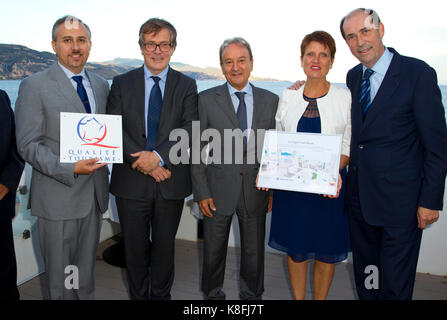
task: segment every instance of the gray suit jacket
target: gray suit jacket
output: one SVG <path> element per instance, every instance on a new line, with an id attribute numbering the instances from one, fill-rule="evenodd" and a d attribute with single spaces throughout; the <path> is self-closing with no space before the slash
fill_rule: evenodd
<path id="1" fill-rule="evenodd" d="M 51 220 L 81 219 L 89 213 L 93 206 L 97 205 L 103 214 L 108 208 L 108 177 L 109 171 L 107 166 L 98 170 L 91 175 L 80 175 L 75 179 L 74 174 L 74 164 L 59 163 L 60 121 L 60 112 L 85 112 L 84 107 L 76 91 L 68 78 L 57 63 L 48 69 L 24 79 L 20 85 L 18 98 L 15 105 L 17 144 L 19 153 L 33 168 L 30 196 L 31 214 Z M 106 80 L 90 72 L 86 71 L 87 76 L 92 86 L 96 104 L 96 113 L 105 113 L 109 86 Z"/>
<path id="2" fill-rule="evenodd" d="M 268 192 L 257 190 L 255 183 L 259 168 L 257 152 L 262 151 L 263 137 L 250 136 L 247 151 L 247 156 L 244 160 L 244 164 L 237 164 L 233 161 L 230 165 L 225 163 L 225 152 L 228 156 L 228 150 L 224 150 L 224 129 L 239 129 L 238 120 L 228 90 L 227 83 L 220 86 L 209 89 L 199 94 L 199 107 L 200 131 L 211 128 L 217 130 L 221 137 L 221 164 L 215 163 L 206 164 L 202 162 L 191 166 L 192 174 L 194 201 L 198 201 L 208 198 L 213 198 L 217 209 L 215 214 L 230 215 L 234 213 L 243 188 L 247 208 L 251 213 L 267 206 Z M 254 98 L 253 117 L 251 128 L 255 133 L 259 129 L 275 129 L 275 116 L 278 104 L 278 96 L 266 90 L 258 88 L 252 85 Z M 255 161 L 248 165 L 245 160 L 250 158 Z M 235 155 L 235 150 L 233 145 L 231 154 Z M 208 142 L 202 142 L 201 148 Z M 201 137 L 194 137 L 195 140 Z"/>

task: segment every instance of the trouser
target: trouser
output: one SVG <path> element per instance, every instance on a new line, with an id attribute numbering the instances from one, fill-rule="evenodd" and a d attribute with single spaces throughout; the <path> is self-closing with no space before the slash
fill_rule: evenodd
<path id="1" fill-rule="evenodd" d="M 38 217 L 38 224 L 40 245 L 45 265 L 45 272 L 43 276 L 44 281 L 42 290 L 44 299 L 59 300 L 59 299 L 70 300 L 76 299 L 87 300 L 94 299 L 95 282 L 94 281 L 94 270 L 99 241 L 102 219 L 98 206 L 93 208 L 86 217 L 79 219 L 56 221 Z"/>
<path id="2" fill-rule="evenodd" d="M 2 219 L 0 222 L 0 300 L 15 300 L 20 298 L 19 292 L 17 288 L 17 269 L 15 252 L 14 247 L 13 235 L 12 228 L 12 224 L 10 219 Z"/>
<path id="3" fill-rule="evenodd" d="M 350 204 L 349 215 L 350 232 L 356 289 L 359 299 L 364 300 L 408 300 L 412 298 L 422 232 L 417 226 L 416 211 L 415 215 L 415 222 L 410 225 L 394 227 L 384 227 L 369 225 L 365 220 L 361 211 L 358 187 L 355 186 Z"/>
<path id="4" fill-rule="evenodd" d="M 183 208 L 184 200 L 169 200 L 163 199 L 157 187 L 153 198 L 145 201 L 130 200 L 116 197 L 116 201 L 124 242 L 126 267 L 130 299 L 171 299 L 170 292 L 173 283 L 175 270 L 174 263 L 175 239 Z"/>
<path id="5" fill-rule="evenodd" d="M 241 244 L 240 285 L 240 299 L 262 299 L 262 294 L 264 290 L 264 249 L 266 208 L 262 208 L 256 212 L 248 212 L 246 208 L 243 194 L 242 192 L 235 212 L 238 218 L 240 232 Z M 204 248 L 202 282 L 202 289 L 206 299 L 225 299 L 225 294 L 222 290 L 224 281 L 225 268 L 229 234 L 233 215 L 219 215 L 217 211 L 213 217 L 204 217 L 203 227 L 204 235 Z"/>

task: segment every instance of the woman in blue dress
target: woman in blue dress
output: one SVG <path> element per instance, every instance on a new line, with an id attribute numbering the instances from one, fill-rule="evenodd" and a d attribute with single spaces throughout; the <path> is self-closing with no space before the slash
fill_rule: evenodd
<path id="1" fill-rule="evenodd" d="M 272 217 L 269 245 L 273 248 L 287 253 L 287 262 L 292 290 L 295 299 L 305 299 L 306 280 L 309 260 L 314 260 L 313 281 L 314 299 L 326 299 L 334 275 L 335 263 L 345 260 L 350 250 L 347 216 L 344 210 L 344 186 L 339 182 L 339 193 L 336 197 L 305 193 L 274 190 Z M 336 49 L 334 39 L 325 31 L 315 31 L 304 38 L 301 45 L 301 65 L 307 77 L 306 83 L 298 90 L 285 90 L 280 100 L 276 116 L 277 130 L 332 134 L 343 134 L 342 153 L 340 161 L 340 181 L 343 181 L 346 174 L 346 167 L 349 161 L 349 148 L 351 132 L 350 117 L 351 95 L 349 90 L 332 84 L 325 79 L 333 64 Z"/>

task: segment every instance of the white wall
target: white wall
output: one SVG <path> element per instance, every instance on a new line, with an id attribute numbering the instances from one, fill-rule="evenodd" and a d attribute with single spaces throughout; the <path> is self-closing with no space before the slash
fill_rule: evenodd
<path id="1" fill-rule="evenodd" d="M 424 230 L 418 263 L 417 272 L 434 274 L 435 275 L 447 275 L 447 191 L 444 196 L 444 209 L 440 214 L 439 220 L 434 224 Z M 191 210 L 189 206 L 185 206 L 177 235 L 177 238 L 194 241 L 197 241 L 197 218 L 191 214 Z M 229 242 L 229 246 L 234 246 L 239 247 L 240 243 L 239 230 L 236 216 L 234 216 L 230 233 Z M 271 214 L 268 214 L 266 221 L 266 251 L 269 252 L 282 253 L 267 246 L 270 228 Z M 351 258 L 351 255 L 349 255 L 348 262 Z"/>
<path id="2" fill-rule="evenodd" d="M 440 214 L 439 220 L 435 223 L 424 230 L 422 240 L 417 271 L 420 272 L 438 275 L 447 275 L 447 189 L 444 195 L 444 210 Z"/>

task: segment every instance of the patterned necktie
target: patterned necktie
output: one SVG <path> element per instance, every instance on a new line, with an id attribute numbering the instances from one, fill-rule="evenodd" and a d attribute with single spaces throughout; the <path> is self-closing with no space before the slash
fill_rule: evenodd
<path id="1" fill-rule="evenodd" d="M 247 128 L 247 113 L 245 101 L 244 96 L 247 92 L 235 92 L 235 95 L 238 97 L 239 101 L 239 105 L 237 111 L 237 116 L 239 124 L 240 129 L 241 129 L 243 133 Z M 245 151 L 247 144 L 247 138 L 245 134 L 243 138 L 243 143 L 244 149 Z"/>
<path id="2" fill-rule="evenodd" d="M 91 113 L 91 108 L 89 102 L 87 93 L 82 83 L 83 77 L 81 76 L 73 76 L 72 78 L 77 84 L 77 92 L 84 106 L 87 113 Z"/>
<path id="3" fill-rule="evenodd" d="M 158 135 L 158 128 L 160 120 L 161 111 L 162 105 L 162 97 L 161 90 L 159 84 L 160 78 L 156 76 L 152 76 L 154 83 L 150 93 L 149 100 L 147 119 L 147 135 L 146 150 L 153 151 L 156 146 Z"/>
<path id="4" fill-rule="evenodd" d="M 365 116 L 368 110 L 371 105 L 370 82 L 370 78 L 374 71 L 370 69 L 366 69 L 363 75 L 363 79 L 361 84 L 360 93 L 360 104 L 362 108 L 363 114 L 363 116 Z"/>

